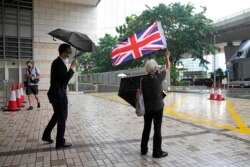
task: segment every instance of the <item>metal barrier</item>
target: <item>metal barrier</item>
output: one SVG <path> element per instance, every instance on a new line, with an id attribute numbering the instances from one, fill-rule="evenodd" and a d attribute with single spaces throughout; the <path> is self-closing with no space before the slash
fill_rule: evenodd
<path id="1" fill-rule="evenodd" d="M 81 91 L 90 92 L 88 91 L 105 92 L 116 92 L 120 89 L 119 88 L 121 77 L 117 76 L 120 74 L 124 74 L 127 76 L 132 76 L 145 75 L 146 73 L 144 69 L 145 68 L 137 68 L 133 69 L 128 69 L 124 70 L 107 72 L 90 74 L 79 75 L 78 77 L 78 81 L 79 85 L 81 85 L 78 90 Z M 170 84 L 170 74 L 168 73 L 164 82 L 163 85 L 164 90 L 169 90 Z"/>
<path id="2" fill-rule="evenodd" d="M 137 68 L 135 69 L 131 69 L 116 71 L 106 72 L 100 73 L 88 74 L 80 75 L 78 78 L 78 82 L 81 83 L 101 84 L 104 85 L 119 85 L 120 83 L 120 77 L 117 75 L 122 73 L 127 75 L 128 76 L 133 76 L 142 75 L 146 74 L 145 70 L 142 68 Z"/>
<path id="3" fill-rule="evenodd" d="M 3 80 L 1 81 L 0 82 L 0 104 L 1 110 L 2 110 L 7 107 L 10 96 L 11 91 L 11 87 L 13 83 L 13 80 Z"/>

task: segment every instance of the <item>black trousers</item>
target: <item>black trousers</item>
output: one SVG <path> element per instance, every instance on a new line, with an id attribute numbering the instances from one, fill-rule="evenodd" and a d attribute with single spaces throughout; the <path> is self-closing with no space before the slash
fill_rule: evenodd
<path id="1" fill-rule="evenodd" d="M 53 108 L 54 112 L 51 119 L 48 124 L 43 134 L 43 137 L 47 138 L 51 138 L 51 133 L 55 125 L 57 124 L 57 130 L 56 141 L 56 145 L 63 145 L 65 142 L 64 136 L 65 132 L 66 122 L 68 114 L 68 103 L 67 98 L 62 102 L 56 102 L 52 103 Z"/>
<path id="2" fill-rule="evenodd" d="M 152 120 L 154 124 L 154 128 L 153 145 L 153 154 L 156 155 L 160 155 L 162 152 L 161 143 L 162 145 L 161 127 L 162 123 L 163 111 L 163 107 L 162 109 L 154 111 L 146 111 L 144 117 L 144 126 L 141 143 L 141 151 L 145 151 L 148 150 L 148 147 L 147 147 L 150 135 L 151 128 L 152 122 Z"/>

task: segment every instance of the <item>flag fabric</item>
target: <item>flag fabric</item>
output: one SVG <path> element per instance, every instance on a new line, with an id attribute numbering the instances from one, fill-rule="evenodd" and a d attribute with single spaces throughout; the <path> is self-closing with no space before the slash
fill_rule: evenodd
<path id="1" fill-rule="evenodd" d="M 118 43 L 118 45 L 112 50 L 111 55 L 112 62 L 113 66 L 116 66 L 129 61 L 143 57 L 148 54 L 156 51 L 162 49 L 166 48 L 166 41 L 161 24 L 161 22 L 157 21 L 156 22 L 146 29 L 146 30 L 133 34 L 122 41 Z"/>

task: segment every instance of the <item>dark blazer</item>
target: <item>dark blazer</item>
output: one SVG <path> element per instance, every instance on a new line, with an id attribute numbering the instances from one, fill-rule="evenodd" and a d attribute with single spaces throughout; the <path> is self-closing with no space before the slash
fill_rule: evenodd
<path id="1" fill-rule="evenodd" d="M 50 86 L 48 93 L 47 93 L 50 103 L 60 102 L 64 102 L 67 97 L 66 91 L 69 80 L 71 79 L 74 73 L 75 72 L 71 69 L 67 70 L 67 68 L 63 61 L 59 56 L 58 58 L 54 60 L 51 66 Z"/>

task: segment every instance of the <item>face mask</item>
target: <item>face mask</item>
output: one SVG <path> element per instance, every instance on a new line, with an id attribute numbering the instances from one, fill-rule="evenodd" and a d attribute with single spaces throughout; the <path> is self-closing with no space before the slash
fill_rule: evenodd
<path id="1" fill-rule="evenodd" d="M 28 66 L 29 69 L 33 67 L 32 66 Z"/>
<path id="2" fill-rule="evenodd" d="M 69 64 L 69 59 L 68 58 L 64 60 L 65 62 L 65 64 Z"/>

